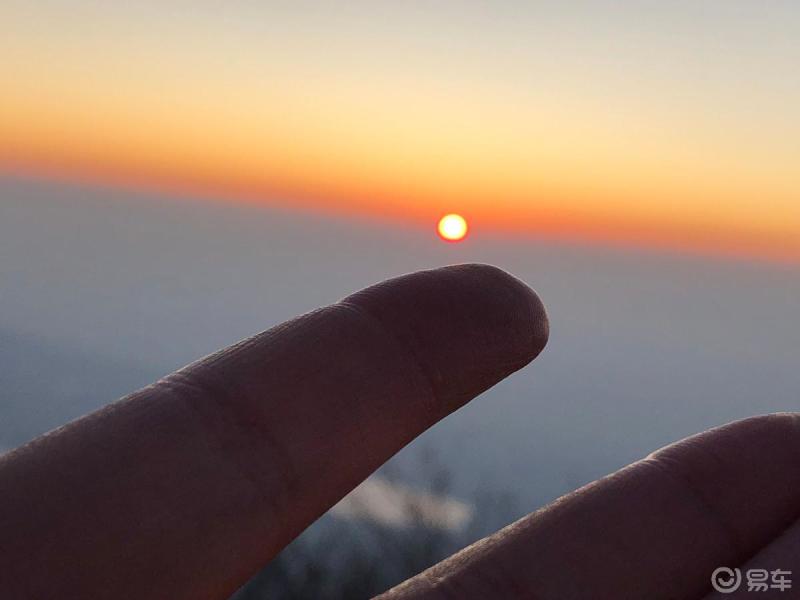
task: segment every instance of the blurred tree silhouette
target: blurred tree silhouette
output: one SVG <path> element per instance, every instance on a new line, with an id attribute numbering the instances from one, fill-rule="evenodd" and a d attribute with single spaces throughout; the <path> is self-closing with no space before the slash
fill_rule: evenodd
<path id="1" fill-rule="evenodd" d="M 473 511 L 468 525 L 461 528 L 448 528 L 432 519 L 424 498 L 432 496 L 444 498 L 451 496 L 451 479 L 448 470 L 438 463 L 432 451 L 422 449 L 415 480 L 424 482 L 423 489 L 400 493 L 394 497 L 405 517 L 403 526 L 391 526 L 372 519 L 366 507 L 361 510 L 356 507 L 354 519 L 340 519 L 327 513 L 236 593 L 231 600 L 297 600 L 304 599 L 357 600 L 374 596 L 429 567 L 466 545 L 516 518 L 515 503 L 509 495 L 495 492 L 489 486 L 480 485 L 470 500 Z M 394 468 L 387 466 L 380 470 L 379 476 L 393 484 L 402 479 Z M 396 489 L 411 490 L 399 484 Z"/>

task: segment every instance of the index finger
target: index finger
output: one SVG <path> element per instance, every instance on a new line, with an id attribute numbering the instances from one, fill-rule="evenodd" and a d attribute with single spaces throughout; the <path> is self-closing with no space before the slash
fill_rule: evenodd
<path id="1" fill-rule="evenodd" d="M 547 321 L 540 300 L 528 287 L 498 268 L 478 265 L 463 265 L 408 275 L 369 288 L 336 304 L 295 319 L 202 360 L 133 395 L 51 433 L 3 457 L 0 463 L 0 530 L 3 565 L 0 588 L 13 597 L 46 597 L 58 588 L 60 597 L 226 598 L 301 531 L 398 450 L 438 420 L 537 356 L 547 340 Z"/>

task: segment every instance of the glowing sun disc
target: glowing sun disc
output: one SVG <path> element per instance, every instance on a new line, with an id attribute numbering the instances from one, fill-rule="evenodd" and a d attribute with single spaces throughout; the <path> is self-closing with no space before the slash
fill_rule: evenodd
<path id="1" fill-rule="evenodd" d="M 437 229 L 439 235 L 444 241 L 455 242 L 463 240 L 467 234 L 468 228 L 467 222 L 462 216 L 453 213 L 443 216 L 439 221 Z"/>

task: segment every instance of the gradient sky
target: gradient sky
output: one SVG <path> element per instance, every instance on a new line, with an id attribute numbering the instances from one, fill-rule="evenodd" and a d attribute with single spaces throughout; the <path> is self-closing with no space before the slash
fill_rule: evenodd
<path id="1" fill-rule="evenodd" d="M 437 2 L 287 3 L 253 2 L 28 2 L 5 0 L 0 6 L 0 170 L 149 186 L 430 224 L 444 211 L 459 211 L 471 218 L 472 230 L 670 246 L 800 261 L 800 2 L 784 1 L 520 3 Z"/>

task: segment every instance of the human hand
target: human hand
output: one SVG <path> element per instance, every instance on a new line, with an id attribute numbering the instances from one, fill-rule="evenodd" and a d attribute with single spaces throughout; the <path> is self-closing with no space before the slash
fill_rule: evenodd
<path id="1" fill-rule="evenodd" d="M 197 362 L 130 396 L 0 457 L 0 589 L 7 598 L 226 598 L 298 534 L 398 450 L 431 425 L 534 358 L 547 342 L 547 319 L 539 299 L 522 283 L 493 267 L 465 265 L 409 275 L 368 288 L 336 304 L 295 319 Z M 800 494 L 792 485 L 800 475 L 800 421 L 792 414 L 745 421 L 686 440 L 579 491 L 495 534 L 387 593 L 385 598 L 695 598 L 710 590 L 710 573 L 718 566 L 737 566 L 763 548 L 755 560 L 790 570 L 800 552 L 788 529 L 800 510 Z"/>

